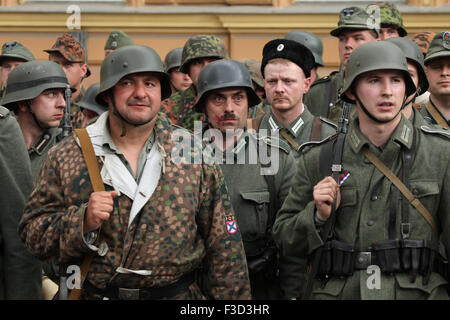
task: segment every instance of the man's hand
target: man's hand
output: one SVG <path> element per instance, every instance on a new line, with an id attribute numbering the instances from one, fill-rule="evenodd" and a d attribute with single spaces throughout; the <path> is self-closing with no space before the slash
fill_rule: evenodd
<path id="1" fill-rule="evenodd" d="M 90 232 L 99 228 L 103 221 L 108 220 L 113 209 L 114 205 L 113 199 L 119 195 L 118 191 L 105 191 L 93 192 L 90 196 L 84 219 L 84 225 L 83 232 L 86 233 Z"/>
<path id="2" fill-rule="evenodd" d="M 339 207 L 341 198 L 340 190 L 338 185 L 334 179 L 330 175 L 319 182 L 318 184 L 314 186 L 313 195 L 317 211 L 319 217 L 325 220 L 328 219 L 331 213 L 331 207 L 337 195 L 336 209 Z"/>

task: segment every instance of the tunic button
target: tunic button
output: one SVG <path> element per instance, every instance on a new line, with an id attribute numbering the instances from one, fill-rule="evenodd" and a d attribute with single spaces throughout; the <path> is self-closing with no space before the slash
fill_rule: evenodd
<path id="1" fill-rule="evenodd" d="M 413 193 L 414 195 L 418 195 L 419 193 L 420 192 L 416 189 L 413 189 Z"/>
<path id="2" fill-rule="evenodd" d="M 375 201 L 379 198 L 375 195 L 371 197 L 372 202 L 373 201 Z"/>
<path id="3" fill-rule="evenodd" d="M 373 226 L 374 225 L 374 221 L 373 220 L 369 220 L 367 223 L 368 226 Z"/>

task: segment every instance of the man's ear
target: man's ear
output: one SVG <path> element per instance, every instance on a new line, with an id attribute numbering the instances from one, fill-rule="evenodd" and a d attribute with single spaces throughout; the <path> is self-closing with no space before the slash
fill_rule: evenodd
<path id="1" fill-rule="evenodd" d="M 87 63 L 86 65 L 85 63 L 81 65 L 81 69 L 83 73 L 82 75 L 82 79 L 86 78 L 87 72 Z"/>
<path id="2" fill-rule="evenodd" d="M 16 102 L 17 107 L 17 111 L 26 112 L 28 110 L 28 106 L 26 102 L 27 101 L 18 101 L 20 102 Z"/>
<path id="3" fill-rule="evenodd" d="M 345 92 L 344 91 L 343 96 L 344 94 L 348 96 L 347 97 L 354 101 L 356 101 L 357 100 L 355 95 L 354 94 L 353 88 L 352 87 L 350 88 Z"/>

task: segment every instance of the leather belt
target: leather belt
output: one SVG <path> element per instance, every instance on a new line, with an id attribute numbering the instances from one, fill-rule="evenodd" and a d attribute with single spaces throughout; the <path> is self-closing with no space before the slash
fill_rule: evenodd
<path id="1" fill-rule="evenodd" d="M 163 287 L 157 287 L 136 289 L 130 288 L 122 288 L 110 286 L 102 290 L 92 285 L 89 281 L 85 281 L 83 288 L 86 292 L 97 294 L 112 300 L 155 300 L 172 297 L 180 293 L 187 291 L 188 287 L 195 281 L 195 273 L 192 272 L 181 277 L 178 281 Z"/>

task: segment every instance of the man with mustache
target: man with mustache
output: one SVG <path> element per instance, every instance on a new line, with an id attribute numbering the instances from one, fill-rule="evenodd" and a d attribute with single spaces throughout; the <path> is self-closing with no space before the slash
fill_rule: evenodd
<path id="1" fill-rule="evenodd" d="M 379 299 L 383 300 L 404 299 L 448 299 L 448 265 L 445 258 L 450 254 L 450 197 L 450 133 L 441 127 L 430 125 L 414 126 L 402 113 L 406 100 L 416 92 L 416 87 L 410 76 L 405 55 L 395 44 L 387 41 L 379 41 L 365 44 L 356 49 L 349 58 L 344 80 L 343 99 L 355 102 L 357 114 L 351 121 L 343 141 L 339 137 L 314 147 L 302 156 L 289 194 L 274 224 L 274 238 L 282 250 L 282 255 L 310 257 L 314 270 L 304 291 L 297 294 L 308 299 L 358 300 Z"/>
<path id="2" fill-rule="evenodd" d="M 428 102 L 421 107 L 421 113 L 425 118 L 430 120 L 433 124 L 437 124 L 450 130 L 450 31 L 443 31 L 436 34 L 430 45 L 425 60 L 426 72 L 430 88 L 429 86 L 430 97 Z"/>
<path id="3" fill-rule="evenodd" d="M 206 117 L 203 128 L 204 154 L 220 163 L 231 198 L 232 203 L 241 232 L 248 263 L 252 295 L 252 299 L 278 299 L 284 296 L 281 290 L 278 274 L 287 272 L 282 261 L 278 260 L 277 249 L 274 245 L 271 234 L 271 229 L 277 211 L 281 206 L 290 188 L 290 180 L 295 171 L 293 158 L 288 148 L 274 137 L 261 136 L 247 130 L 248 109 L 260 103 L 260 99 L 253 88 L 251 77 L 246 67 L 240 62 L 233 60 L 221 60 L 213 62 L 204 68 L 199 76 L 199 94 L 194 109 L 205 113 Z"/>
<path id="4" fill-rule="evenodd" d="M 65 105 L 64 92 L 68 84 L 65 73 L 59 65 L 50 61 L 31 61 L 18 66 L 10 73 L 8 81 L 1 104 L 14 111 L 16 115 L 25 140 L 31 162 L 32 173 L 35 181 L 37 180 L 41 165 L 47 153 L 55 144 L 61 140 L 61 135 L 62 129 L 58 128 L 64 113 Z M 23 86 L 24 83 L 28 83 L 28 86 Z"/>
<path id="5" fill-rule="evenodd" d="M 151 47 L 131 45 L 116 50 L 107 56 L 101 65 L 100 88 L 95 100 L 109 109 L 83 131 L 87 136 L 70 136 L 50 151 L 43 165 L 40 178 L 26 206 L 19 230 L 22 239 L 30 251 L 40 259 L 58 258 L 62 265 L 80 265 L 88 257 L 93 257 L 86 278 L 82 284 L 81 299 L 141 300 L 166 299 L 250 299 L 250 291 L 246 260 L 239 229 L 231 219 L 234 214 L 220 167 L 195 160 L 195 153 L 201 146 L 191 145 L 192 136 L 187 130 L 174 126 L 166 116 L 159 112 L 161 101 L 171 94 L 169 77 L 158 54 Z M 91 164 L 98 165 L 99 175 L 90 175 L 79 141 L 91 142 L 94 154 Z M 174 152 L 182 143 L 174 139 L 178 133 L 190 140 L 183 155 Z M 104 190 L 93 189 L 96 176 Z"/>
<path id="6" fill-rule="evenodd" d="M 271 111 L 263 116 L 259 128 L 272 133 L 277 132 L 282 140 L 288 144 L 297 161 L 301 153 L 301 147 L 305 142 L 322 140 L 336 133 L 336 128 L 333 123 L 323 118 L 315 117 L 310 113 L 310 106 L 303 103 L 304 94 L 308 91 L 311 84 L 311 71 L 314 67 L 314 56 L 308 48 L 296 41 L 285 39 L 276 39 L 267 43 L 264 48 L 261 69 L 264 79 L 264 86 L 268 102 L 271 106 Z"/>
<path id="7" fill-rule="evenodd" d="M 340 10 L 338 26 L 329 33 L 339 40 L 338 46 L 341 69 L 339 72 L 333 72 L 329 75 L 317 80 L 311 85 L 311 89 L 305 94 L 305 104 L 310 107 L 310 110 L 313 115 L 325 117 L 336 123 L 337 123 L 342 113 L 343 103 L 339 96 L 341 92 L 343 84 L 343 72 L 346 67 L 347 61 L 352 51 L 361 45 L 368 42 L 375 41 L 379 35 L 379 22 L 377 25 L 376 17 L 370 14 L 363 9 L 358 7 L 351 7 Z"/>

